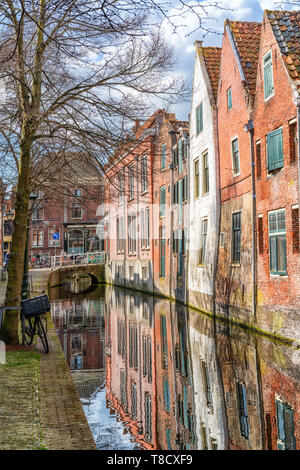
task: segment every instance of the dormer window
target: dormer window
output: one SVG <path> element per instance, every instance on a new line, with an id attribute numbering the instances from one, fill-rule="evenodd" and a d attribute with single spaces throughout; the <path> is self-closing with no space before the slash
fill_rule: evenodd
<path id="1" fill-rule="evenodd" d="M 263 61 L 263 66 L 264 88 L 264 96 L 265 100 L 272 96 L 274 92 L 273 74 L 272 55 L 272 51 L 270 51 L 264 56 Z"/>

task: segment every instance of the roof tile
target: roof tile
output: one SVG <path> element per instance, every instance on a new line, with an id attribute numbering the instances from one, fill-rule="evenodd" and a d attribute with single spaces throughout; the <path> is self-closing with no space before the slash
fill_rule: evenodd
<path id="1" fill-rule="evenodd" d="M 260 40 L 261 24 L 256 22 L 234 21 L 227 20 L 227 24 L 228 24 L 234 39 L 235 44 L 240 60 L 243 71 L 251 94 L 255 94 L 257 70 Z"/>
<path id="2" fill-rule="evenodd" d="M 300 53 L 300 11 L 274 11 L 266 10 L 265 13 L 270 23 L 277 41 L 288 72 L 291 78 L 300 83 L 300 67 L 299 63 Z"/>
<path id="3" fill-rule="evenodd" d="M 217 47 L 202 47 L 199 50 L 199 54 L 202 51 L 203 56 L 208 75 L 212 89 L 215 101 L 216 101 L 217 97 L 218 84 L 219 78 L 220 65 L 221 55 L 221 48 Z"/>

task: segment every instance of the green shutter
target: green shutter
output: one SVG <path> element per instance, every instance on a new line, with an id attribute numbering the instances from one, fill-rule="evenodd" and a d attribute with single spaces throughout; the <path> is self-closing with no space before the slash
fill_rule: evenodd
<path id="1" fill-rule="evenodd" d="M 182 222 L 183 216 L 183 180 L 184 182 L 183 177 L 179 182 L 179 222 Z"/>
<path id="2" fill-rule="evenodd" d="M 264 95 L 265 99 L 272 95 L 273 89 L 273 77 L 272 58 L 270 53 L 264 60 L 264 67 L 263 71 L 264 75 Z"/>
<path id="3" fill-rule="evenodd" d="M 268 166 L 268 170 L 271 171 L 283 167 L 283 147 L 282 128 L 280 128 L 267 134 L 267 144 Z"/>

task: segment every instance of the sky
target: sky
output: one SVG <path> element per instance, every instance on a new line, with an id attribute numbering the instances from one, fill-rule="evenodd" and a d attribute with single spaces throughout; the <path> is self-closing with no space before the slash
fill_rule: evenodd
<path id="1" fill-rule="evenodd" d="M 190 11 L 183 12 L 180 16 L 172 17 L 175 12 L 174 8 L 169 9 L 169 15 L 176 26 L 176 30 L 167 19 L 164 20 L 162 27 L 168 42 L 173 44 L 176 61 L 176 65 L 173 72 L 177 75 L 182 75 L 190 85 L 193 77 L 194 57 L 195 49 L 194 44 L 195 40 L 203 40 L 203 46 L 221 46 L 225 19 L 248 21 L 262 21 L 264 9 L 277 10 L 283 9 L 290 10 L 300 10 L 300 0 L 291 0 L 288 2 L 284 2 L 277 0 L 219 0 L 220 9 L 212 5 L 215 1 L 206 0 L 189 2 L 190 5 L 203 5 L 212 4 L 206 9 L 209 17 L 203 24 L 213 31 L 207 34 L 202 30 L 198 28 L 198 19 L 195 14 Z M 174 104 L 168 111 L 176 113 L 176 117 L 181 120 L 187 120 L 190 112 L 190 102 Z M 178 2 L 174 0 L 174 6 Z M 201 17 L 205 16 L 202 11 Z"/>

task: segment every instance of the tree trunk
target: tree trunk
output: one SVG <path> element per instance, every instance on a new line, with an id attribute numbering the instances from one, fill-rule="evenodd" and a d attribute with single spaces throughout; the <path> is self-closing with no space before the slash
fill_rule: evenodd
<path id="1" fill-rule="evenodd" d="M 9 262 L 8 279 L 5 304 L 6 307 L 20 306 L 22 281 L 24 270 L 24 260 L 26 241 L 29 194 L 29 184 L 30 162 L 32 139 L 31 122 L 26 118 L 23 123 L 22 134 L 20 145 L 20 161 L 18 183 L 16 198 L 15 208 L 14 231 L 12 239 L 11 252 L 11 258 Z M 18 325 L 19 315 L 17 310 L 8 310 L 5 314 L 1 332 L 1 338 L 8 344 L 12 345 L 19 344 L 18 331 Z"/>

